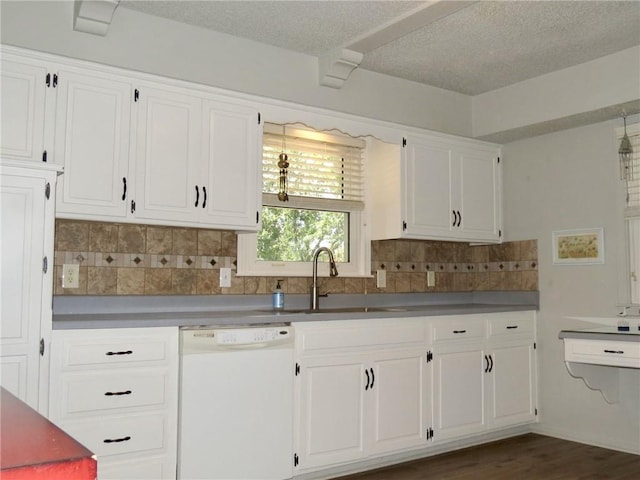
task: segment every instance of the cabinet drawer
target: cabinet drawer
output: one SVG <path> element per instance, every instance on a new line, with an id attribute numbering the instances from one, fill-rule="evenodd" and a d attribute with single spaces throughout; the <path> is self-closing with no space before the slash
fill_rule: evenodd
<path id="1" fill-rule="evenodd" d="M 164 432 L 165 428 L 163 414 L 114 417 L 105 417 L 101 419 L 73 422 L 60 422 L 59 426 L 81 443 L 95 453 L 99 457 L 117 455 L 135 452 L 158 450 L 165 448 Z"/>
<path id="2" fill-rule="evenodd" d="M 565 338 L 565 361 L 583 363 L 627 367 L 636 368 L 640 368 L 640 342 L 621 342 L 602 340 L 595 340 L 573 339 Z"/>
<path id="3" fill-rule="evenodd" d="M 534 318 L 532 312 L 516 312 L 502 315 L 492 316 L 489 319 L 489 337 L 496 337 L 522 335 L 531 335 L 534 331 Z"/>
<path id="4" fill-rule="evenodd" d="M 167 360 L 167 353 L 166 342 L 160 340 L 147 342 L 139 340 L 127 341 L 123 339 L 112 340 L 99 343 L 86 344 L 66 343 L 63 359 L 63 367 L 98 366 L 130 365 L 142 362 L 161 361 Z"/>
<path id="5" fill-rule="evenodd" d="M 128 372 L 120 375 L 116 374 L 87 374 L 68 376 L 64 378 L 62 387 L 63 395 L 62 405 L 63 415 L 70 415 L 84 412 L 101 411 L 107 411 L 120 408 L 147 406 L 159 406 L 165 404 L 165 390 L 167 382 L 166 373 L 161 371 L 132 374 Z"/>
<path id="6" fill-rule="evenodd" d="M 485 323 L 483 318 L 467 318 L 454 317 L 432 324 L 432 337 L 434 342 L 453 340 L 466 340 L 470 339 L 479 340 L 485 338 Z"/>
<path id="7" fill-rule="evenodd" d="M 167 458 L 160 456 L 159 457 L 141 458 L 137 458 L 133 461 L 122 462 L 112 461 L 112 457 L 98 458 L 98 480 L 118 480 L 127 479 L 146 480 L 175 479 L 175 464 L 173 464 L 173 475 L 170 474 L 172 464 Z"/>

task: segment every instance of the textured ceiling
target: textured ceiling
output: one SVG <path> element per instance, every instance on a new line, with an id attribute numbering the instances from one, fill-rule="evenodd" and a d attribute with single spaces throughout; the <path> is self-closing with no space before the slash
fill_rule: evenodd
<path id="1" fill-rule="evenodd" d="M 420 24 L 398 22 L 426 8 L 433 10 L 450 2 L 382 1 L 136 1 L 121 0 L 120 6 L 303 53 L 318 56 L 338 47 L 349 48 L 363 38 L 373 38 L 384 27 L 395 24 L 397 28 L 389 41 L 365 52 L 360 68 L 410 80 L 470 95 L 476 95 L 557 70 L 589 61 L 640 44 L 640 1 L 516 1 L 497 1 L 457 2 L 459 10 L 453 13 L 434 17 Z"/>

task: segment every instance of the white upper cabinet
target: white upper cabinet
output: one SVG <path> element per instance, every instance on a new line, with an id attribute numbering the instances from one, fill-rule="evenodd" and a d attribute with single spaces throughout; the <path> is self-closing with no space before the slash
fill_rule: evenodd
<path id="1" fill-rule="evenodd" d="M 56 163 L 64 167 L 65 176 L 58 189 L 56 216 L 62 218 L 215 228 L 255 231 L 260 227 L 261 189 L 260 181 L 262 128 L 258 110 L 245 101 L 222 96 L 204 87 L 41 54 L 2 47 L 2 116 L 0 152 L 2 157 L 28 161 Z"/>
<path id="2" fill-rule="evenodd" d="M 13 158 L 38 162 L 43 161 L 44 149 L 45 97 L 47 86 L 47 75 L 50 86 L 52 81 L 52 75 L 45 66 L 25 63 L 9 55 L 3 55 L 0 72 L 1 78 L 1 128 L 0 151 L 2 158 Z"/>
<path id="3" fill-rule="evenodd" d="M 261 207 L 261 168 L 262 126 L 257 109 L 211 100 L 207 100 L 203 107 L 203 155 L 208 173 L 207 182 L 207 204 L 202 206 L 206 209 L 208 221 L 224 227 L 254 230 L 259 228 L 259 211 Z"/>
<path id="4" fill-rule="evenodd" d="M 374 141 L 368 153 L 371 171 L 371 202 L 373 207 L 372 230 L 373 239 L 405 238 L 468 241 L 501 242 L 501 169 L 498 147 L 480 142 L 425 136 L 403 138 L 403 147 Z"/>
<path id="5" fill-rule="evenodd" d="M 191 95 L 187 92 L 160 89 L 142 86 L 138 94 L 135 158 L 136 158 L 137 198 L 135 213 L 136 218 L 163 222 L 170 221 L 197 226 L 251 230 L 257 229 L 260 197 L 259 179 L 260 171 L 261 128 L 258 111 L 252 108 Z"/>
<path id="6" fill-rule="evenodd" d="M 136 176 L 136 196 L 135 217 L 144 219 L 167 220 L 181 222 L 197 222 L 201 215 L 202 206 L 205 202 L 206 190 L 206 175 L 200 153 L 201 135 L 201 120 L 200 116 L 202 101 L 195 97 L 178 92 L 143 86 L 138 90 L 137 121 L 135 140 Z"/>
<path id="7" fill-rule="evenodd" d="M 57 212 L 59 217 L 72 218 L 91 218 L 105 216 L 124 219 L 127 215 L 128 195 L 131 189 L 128 170 L 129 166 L 129 139 L 132 96 L 132 84 L 125 79 L 69 70 L 59 70 L 58 75 L 56 119 L 55 150 L 54 161 L 64 166 L 65 174 L 58 191 Z"/>

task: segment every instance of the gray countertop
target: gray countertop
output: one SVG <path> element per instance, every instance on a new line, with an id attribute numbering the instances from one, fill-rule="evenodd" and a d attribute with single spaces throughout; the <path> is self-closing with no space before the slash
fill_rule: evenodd
<path id="1" fill-rule="evenodd" d="M 261 325 L 278 323 L 378 318 L 397 318 L 533 310 L 538 310 L 538 292 L 464 292 L 460 293 L 434 294 L 335 295 L 323 300 L 320 312 L 308 312 L 308 295 L 287 295 L 285 311 L 276 311 L 270 308 L 271 295 L 165 296 L 154 297 L 150 296 L 126 297 L 122 296 L 102 297 L 54 297 L 53 330 L 100 328 L 111 328 L 212 325 L 220 326 Z"/>
<path id="2" fill-rule="evenodd" d="M 631 327 L 628 331 L 624 330 L 620 330 L 615 326 L 606 326 L 588 329 L 563 330 L 559 332 L 559 339 L 571 338 L 569 339 L 607 340 L 605 341 L 617 341 L 640 342 L 640 329 L 637 327 Z"/>

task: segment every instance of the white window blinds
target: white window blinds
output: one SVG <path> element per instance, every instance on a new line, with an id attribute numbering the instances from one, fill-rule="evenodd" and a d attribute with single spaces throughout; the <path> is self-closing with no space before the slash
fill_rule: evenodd
<path id="1" fill-rule="evenodd" d="M 279 175 L 278 158 L 283 149 L 283 126 L 265 123 L 263 140 L 263 203 L 272 205 L 311 208 L 329 209 L 328 204 L 340 205 L 348 209 L 362 209 L 364 200 L 363 175 L 363 152 L 364 142 L 360 140 L 285 126 L 284 150 L 288 157 L 289 166 L 287 170 L 289 202 L 278 202 L 277 197 L 279 185 Z"/>

